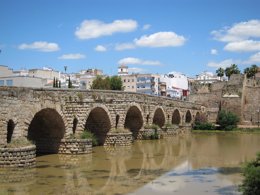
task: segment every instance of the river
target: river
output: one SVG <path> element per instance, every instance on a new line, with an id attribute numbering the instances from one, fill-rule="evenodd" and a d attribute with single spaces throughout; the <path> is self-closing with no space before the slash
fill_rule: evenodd
<path id="1" fill-rule="evenodd" d="M 92 154 L 79 156 L 61 155 L 54 154 L 41 156 L 37 157 L 36 167 L 31 169 L 15 170 L 9 170 L 0 169 L 0 194 L 70 194 L 126 194 L 133 195 L 174 194 L 178 195 L 191 194 L 206 194 L 210 195 L 215 194 L 240 194 L 237 190 L 237 186 L 241 183 L 242 179 L 240 166 L 245 162 L 254 158 L 260 150 L 260 133 L 193 133 L 191 134 L 158 140 L 136 141 L 131 147 L 95 147 Z"/>

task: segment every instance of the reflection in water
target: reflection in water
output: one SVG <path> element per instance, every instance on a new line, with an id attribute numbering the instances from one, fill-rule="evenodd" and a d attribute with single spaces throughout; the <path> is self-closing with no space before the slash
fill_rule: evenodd
<path id="1" fill-rule="evenodd" d="M 95 147 L 92 154 L 79 156 L 61 155 L 49 155 L 37 157 L 37 165 L 35 169 L 15 170 L 16 171 L 0 169 L 0 194 L 128 194 L 172 194 L 173 191 L 177 194 L 233 194 L 236 189 L 234 186 L 241 182 L 240 171 L 240 167 L 242 163 L 255 157 L 256 152 L 260 150 L 260 134 L 236 134 L 232 133 L 210 134 L 204 134 L 193 134 L 154 141 L 136 141 L 133 146 L 112 148 Z"/>

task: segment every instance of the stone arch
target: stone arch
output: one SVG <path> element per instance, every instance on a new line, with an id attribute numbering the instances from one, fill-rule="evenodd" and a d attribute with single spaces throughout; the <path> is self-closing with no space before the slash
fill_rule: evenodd
<path id="1" fill-rule="evenodd" d="M 58 153 L 61 139 L 63 139 L 65 132 L 65 127 L 63 119 L 59 113 L 54 109 L 50 108 L 44 108 L 35 114 L 29 126 L 28 131 L 28 139 L 33 141 L 35 144 L 37 153 L 48 153 L 46 154 L 54 153 Z"/>
<path id="2" fill-rule="evenodd" d="M 7 135 L 6 139 L 7 143 L 10 143 L 12 139 L 13 133 L 16 125 L 12 119 L 10 119 L 9 121 L 8 119 L 7 126 Z"/>
<path id="3" fill-rule="evenodd" d="M 96 136 L 98 143 L 98 145 L 104 145 L 107 133 L 108 133 L 111 127 L 111 123 L 110 116 L 108 109 L 104 106 L 98 106 L 96 107 L 95 107 L 91 110 L 90 111 L 86 120 L 85 126 L 85 130 L 88 130 Z"/>
<path id="4" fill-rule="evenodd" d="M 178 109 L 175 109 L 172 115 L 172 124 L 179 125 L 181 122 L 181 117 L 180 113 Z"/>
<path id="5" fill-rule="evenodd" d="M 200 121 L 201 116 L 200 112 L 196 112 L 194 120 L 196 120 L 194 122 Z"/>
<path id="6" fill-rule="evenodd" d="M 142 128 L 143 124 L 143 115 L 141 110 L 139 106 L 135 104 L 134 104 L 130 106 L 127 111 L 125 117 L 124 127 L 130 130 L 133 134 L 133 138 L 136 139 L 138 135 L 140 129 Z"/>
<path id="7" fill-rule="evenodd" d="M 192 120 L 192 116 L 190 110 L 187 110 L 186 114 L 185 115 L 185 123 L 190 123 Z"/>
<path id="8" fill-rule="evenodd" d="M 153 124 L 155 124 L 159 126 L 159 127 L 163 127 L 165 123 L 165 115 L 164 111 L 161 107 L 157 107 L 155 110 L 153 117 Z"/>

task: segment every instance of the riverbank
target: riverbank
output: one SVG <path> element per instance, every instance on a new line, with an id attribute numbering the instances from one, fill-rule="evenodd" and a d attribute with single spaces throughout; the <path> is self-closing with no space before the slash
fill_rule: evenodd
<path id="1" fill-rule="evenodd" d="M 236 128 L 232 130 L 226 131 L 228 130 L 192 130 L 193 133 L 259 133 L 260 135 L 260 128 L 255 128 L 255 127 L 253 128 Z"/>

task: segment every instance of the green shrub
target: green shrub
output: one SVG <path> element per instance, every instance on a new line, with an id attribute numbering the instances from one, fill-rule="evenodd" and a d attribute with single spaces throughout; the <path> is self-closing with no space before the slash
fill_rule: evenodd
<path id="1" fill-rule="evenodd" d="M 129 133 L 130 132 L 129 129 L 123 128 L 111 128 L 110 131 L 112 133 Z"/>
<path id="2" fill-rule="evenodd" d="M 92 139 L 92 144 L 93 146 L 97 146 L 98 144 L 98 140 L 96 136 L 94 134 L 87 130 L 83 131 L 83 132 L 80 137 L 82 139 Z"/>
<path id="3" fill-rule="evenodd" d="M 207 122 L 203 123 L 195 123 L 194 127 L 192 128 L 195 130 L 215 130 L 215 125 L 211 123 Z"/>
<path id="4" fill-rule="evenodd" d="M 235 114 L 229 111 L 223 110 L 221 110 L 218 115 L 218 117 L 217 121 L 220 126 L 221 129 L 229 131 L 230 130 L 232 130 L 237 127 L 237 123 L 239 122 L 239 117 Z"/>
<path id="5" fill-rule="evenodd" d="M 240 185 L 240 190 L 242 191 L 244 195 L 249 195 L 256 194 L 254 195 L 260 194 L 260 153 L 258 153 L 256 159 L 248 163 L 247 164 L 243 169 L 243 173 L 244 179 L 241 186 Z"/>
<path id="6" fill-rule="evenodd" d="M 151 129 L 158 130 L 160 127 L 158 125 L 154 124 L 148 125 L 150 124 L 147 124 L 143 127 L 146 129 Z"/>
<path id="7" fill-rule="evenodd" d="M 19 137 L 21 138 L 14 139 L 9 143 L 6 145 L 8 148 L 16 148 L 28 146 L 33 144 L 32 141 L 31 141 L 24 137 Z"/>

